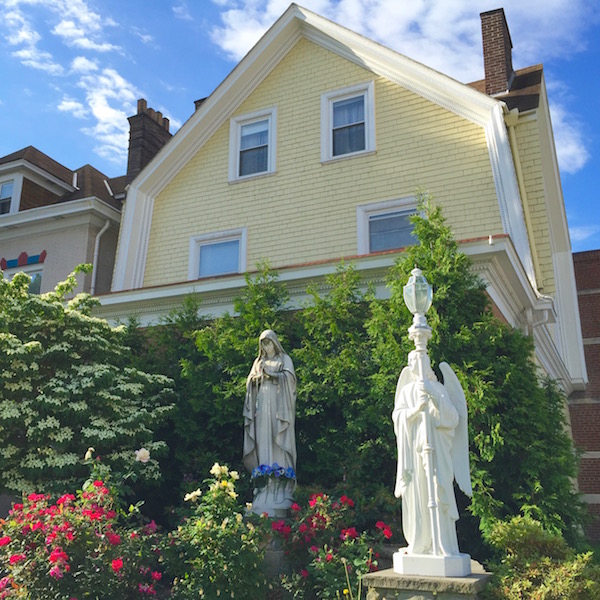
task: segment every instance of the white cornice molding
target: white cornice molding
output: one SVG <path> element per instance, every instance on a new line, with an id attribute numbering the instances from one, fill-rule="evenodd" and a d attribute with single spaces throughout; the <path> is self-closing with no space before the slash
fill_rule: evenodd
<path id="1" fill-rule="evenodd" d="M 0 216 L 0 230 L 2 239 L 9 239 L 32 234 L 34 230 L 42 232 L 74 226 L 79 223 L 87 222 L 91 219 L 96 219 L 100 222 L 104 222 L 108 219 L 116 225 L 119 224 L 121 215 L 118 210 L 95 197 L 91 197 L 42 207 L 35 208 Z"/>

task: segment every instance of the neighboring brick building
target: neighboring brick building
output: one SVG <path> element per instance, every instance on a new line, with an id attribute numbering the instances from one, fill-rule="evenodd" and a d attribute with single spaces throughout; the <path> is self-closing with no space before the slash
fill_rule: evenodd
<path id="1" fill-rule="evenodd" d="M 584 392 L 577 392 L 570 398 L 570 415 L 574 441 L 582 453 L 578 482 L 580 491 L 588 504 L 593 520 L 587 531 L 589 538 L 595 541 L 600 541 L 600 250 L 575 253 L 573 257 L 576 277 L 584 346 L 589 382 Z"/>
<path id="2" fill-rule="evenodd" d="M 121 213 L 121 206 L 126 194 L 126 187 L 166 142 L 171 137 L 168 120 L 147 106 L 145 100 L 139 100 L 137 114 L 130 118 L 130 137 L 128 171 L 125 176 L 109 178 L 89 164 L 72 171 L 32 146 L 23 149 L 0 158 L 0 269 L 9 277 L 20 271 L 26 271 L 32 278 L 31 290 L 40 293 L 53 289 L 57 282 L 64 280 L 79 263 L 91 263 L 95 269 L 81 281 L 76 291 L 103 293 L 110 291 Z"/>

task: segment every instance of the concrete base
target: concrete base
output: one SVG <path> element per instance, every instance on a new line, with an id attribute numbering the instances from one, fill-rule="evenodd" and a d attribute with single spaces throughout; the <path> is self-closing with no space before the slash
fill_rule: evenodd
<path id="1" fill-rule="evenodd" d="M 393 571 L 402 575 L 411 575 L 437 577 L 463 577 L 471 574 L 470 556 L 467 554 L 461 554 L 457 556 L 438 556 L 414 554 L 407 554 L 406 549 L 402 548 L 399 551 L 393 554 Z"/>
<path id="2" fill-rule="evenodd" d="M 492 574 L 486 573 L 481 565 L 475 561 L 471 560 L 470 565 L 471 574 L 463 577 L 441 577 L 406 575 L 398 574 L 392 569 L 367 574 L 362 578 L 363 589 L 367 590 L 366 600 L 478 600 L 480 592 L 485 588 Z"/>

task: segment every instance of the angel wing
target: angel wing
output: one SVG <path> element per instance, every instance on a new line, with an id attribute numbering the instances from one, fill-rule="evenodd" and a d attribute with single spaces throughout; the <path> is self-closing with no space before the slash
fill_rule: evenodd
<path id="1" fill-rule="evenodd" d="M 472 488 L 470 475 L 469 458 L 468 431 L 468 415 L 465 395 L 461 385 L 456 375 L 448 363 L 440 362 L 439 367 L 444 379 L 444 385 L 448 391 L 451 400 L 459 415 L 459 423 L 455 431 L 454 439 L 451 453 L 454 470 L 454 476 L 461 490 L 468 496 L 472 496 Z"/>

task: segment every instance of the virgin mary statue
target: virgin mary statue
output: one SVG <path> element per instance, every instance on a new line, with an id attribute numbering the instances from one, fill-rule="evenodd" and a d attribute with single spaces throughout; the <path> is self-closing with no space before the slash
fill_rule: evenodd
<path id="1" fill-rule="evenodd" d="M 244 420 L 244 433 L 243 462 L 248 471 L 252 473 L 255 480 L 265 478 L 269 481 L 264 487 L 256 488 L 252 511 L 259 514 L 266 512 L 271 516 L 279 516 L 290 507 L 295 484 L 296 455 L 295 428 L 296 393 L 296 377 L 292 361 L 283 349 L 274 331 L 266 330 L 261 333 L 259 340 L 259 353 L 253 364 L 246 383 L 246 394 L 243 412 Z"/>

